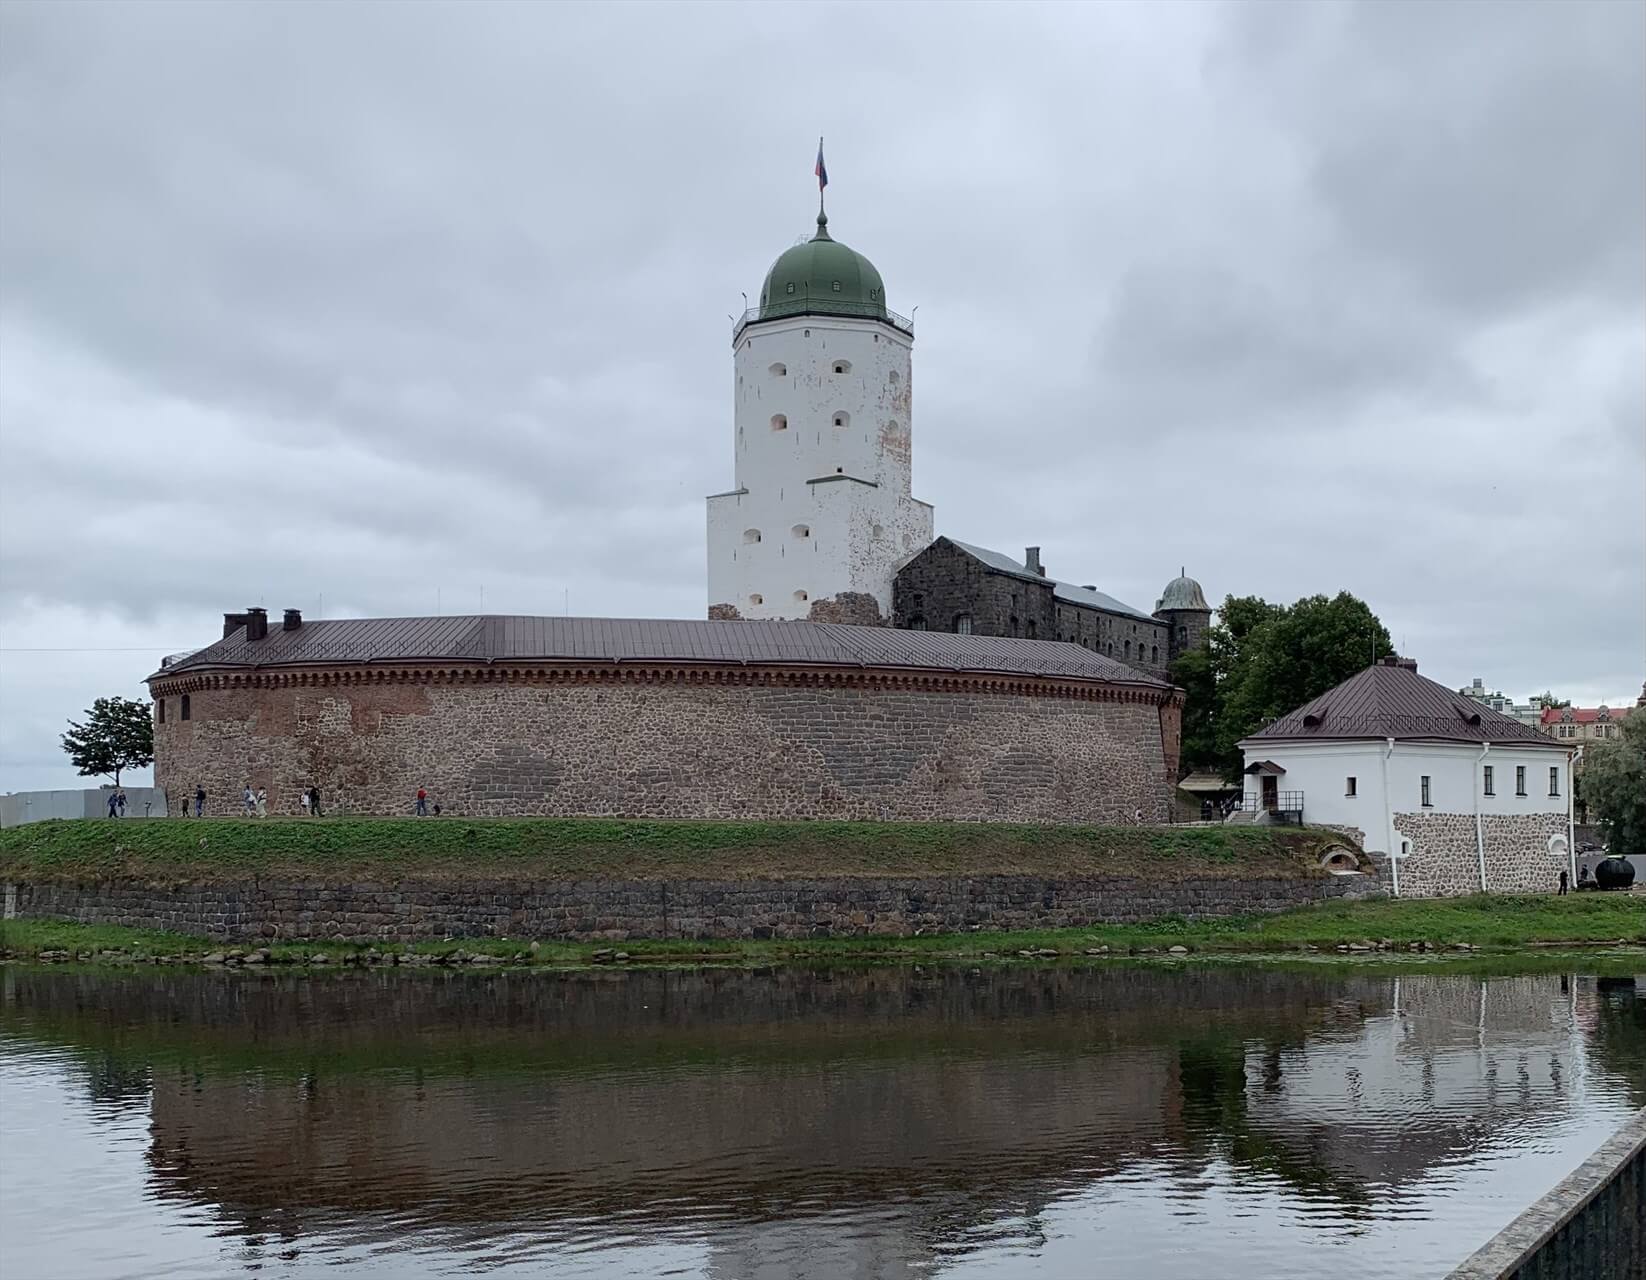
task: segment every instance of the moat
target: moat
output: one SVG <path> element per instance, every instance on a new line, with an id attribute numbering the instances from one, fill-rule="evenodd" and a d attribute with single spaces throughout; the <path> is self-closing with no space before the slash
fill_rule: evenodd
<path id="1" fill-rule="evenodd" d="M 1018 1277 L 1441 1277 L 1574 1167 L 1646 1101 L 1646 973 L 1570 971 L 1488 977 L 1425 967 L 1223 965 L 506 973 L 266 973 L 0 965 L 0 1273 L 36 1278 L 525 1276 L 743 1278 Z"/>

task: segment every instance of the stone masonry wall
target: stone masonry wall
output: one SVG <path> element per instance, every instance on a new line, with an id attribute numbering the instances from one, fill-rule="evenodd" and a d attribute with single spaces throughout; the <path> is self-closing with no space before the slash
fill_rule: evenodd
<path id="1" fill-rule="evenodd" d="M 724 939 L 878 935 L 905 936 L 920 931 L 1004 930 L 1131 922 L 1173 915 L 1196 919 L 1275 912 L 1326 899 L 1356 896 L 1376 888 L 1370 875 L 1301 875 L 1274 879 L 1195 878 L 1172 882 L 1113 877 L 1050 878 L 1002 876 L 961 879 L 830 879 L 775 881 L 592 881 L 534 884 L 405 880 L 392 884 L 257 880 L 221 885 L 162 886 L 129 881 L 79 885 L 49 883 L 15 885 L 15 911 L 19 917 L 150 928 L 234 939 L 397 940 L 492 937 L 594 940 L 642 938 Z"/>
<path id="2" fill-rule="evenodd" d="M 1178 705 L 1121 694 L 1111 701 L 1016 692 L 842 684 L 503 681 L 478 684 L 407 680 L 328 684 L 284 683 L 194 690 L 190 721 L 173 712 L 156 729 L 156 777 L 175 812 L 202 785 L 211 815 L 237 814 L 244 785 L 266 789 L 273 813 L 298 813 L 300 792 L 317 784 L 327 813 L 407 814 L 421 785 L 450 815 L 517 815 L 938 820 L 1101 823 L 1165 820 L 1176 762 Z"/>
<path id="3" fill-rule="evenodd" d="M 1474 815 L 1425 812 L 1395 813 L 1397 834 L 1412 843 L 1409 855 L 1402 860 L 1398 872 L 1402 897 L 1451 896 L 1481 892 L 1481 884 Z M 1565 814 L 1550 813 L 1537 815 L 1483 816 L 1482 821 L 1486 861 L 1486 889 L 1494 893 L 1541 893 L 1557 889 L 1559 873 L 1567 864 L 1549 853 L 1549 837 L 1566 832 Z"/>

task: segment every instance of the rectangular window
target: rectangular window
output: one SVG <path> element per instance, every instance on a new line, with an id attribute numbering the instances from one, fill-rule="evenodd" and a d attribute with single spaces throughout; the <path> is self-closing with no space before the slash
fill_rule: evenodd
<path id="1" fill-rule="evenodd" d="M 166 708 L 165 701 L 163 698 L 156 701 L 157 722 L 163 725 L 166 721 Z"/>
<path id="2" fill-rule="evenodd" d="M 1516 766 L 1516 792 L 1517 796 L 1526 796 L 1526 770 L 1525 766 Z"/>
<path id="3" fill-rule="evenodd" d="M 1560 772 L 1558 766 L 1551 766 L 1549 769 L 1549 796 L 1556 797 L 1560 796 L 1559 783 Z"/>
<path id="4" fill-rule="evenodd" d="M 969 635 L 973 633 L 972 617 L 968 614 L 961 614 L 955 618 L 954 629 L 957 634 Z"/>
<path id="5" fill-rule="evenodd" d="M 191 706 L 190 695 L 185 694 L 180 697 L 180 719 L 188 722 L 191 718 Z"/>
<path id="6" fill-rule="evenodd" d="M 1346 786 L 1345 795 L 1348 797 L 1353 797 L 1357 795 L 1357 778 L 1353 776 L 1346 777 Z"/>
<path id="7" fill-rule="evenodd" d="M 1431 775 L 1422 775 L 1420 779 L 1421 805 L 1425 807 L 1432 807 L 1431 788 Z"/>
<path id="8" fill-rule="evenodd" d="M 1494 783 L 1494 766 L 1487 765 L 1483 767 L 1483 793 L 1487 796 L 1491 796 L 1495 795 Z"/>

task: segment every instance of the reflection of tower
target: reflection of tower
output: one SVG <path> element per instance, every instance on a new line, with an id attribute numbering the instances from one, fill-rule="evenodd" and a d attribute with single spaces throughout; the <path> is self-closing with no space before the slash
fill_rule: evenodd
<path id="1" fill-rule="evenodd" d="M 1212 611 L 1198 582 L 1186 576 L 1186 567 L 1179 577 L 1168 583 L 1154 611 L 1154 616 L 1167 624 L 1169 640 L 1168 651 L 1171 662 L 1204 643 Z"/>
<path id="2" fill-rule="evenodd" d="M 734 490 L 708 498 L 708 576 L 710 617 L 885 623 L 890 618 L 892 581 L 896 570 L 932 541 L 932 508 L 911 496 L 911 323 L 888 310 L 881 276 L 869 260 L 832 238 L 820 211 L 815 236 L 781 253 L 766 277 L 758 303 L 735 326 Z"/>

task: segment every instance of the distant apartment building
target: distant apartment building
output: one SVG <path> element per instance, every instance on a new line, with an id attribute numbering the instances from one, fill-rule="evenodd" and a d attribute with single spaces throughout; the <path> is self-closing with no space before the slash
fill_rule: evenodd
<path id="1" fill-rule="evenodd" d="M 1539 727 L 1550 736 L 1568 742 L 1593 742 L 1614 740 L 1621 736 L 1621 724 L 1631 713 L 1633 709 L 1625 707 L 1614 710 L 1603 704 L 1596 708 L 1548 707 L 1541 712 Z"/>
<path id="2" fill-rule="evenodd" d="M 1458 691 L 1500 713 L 1531 727 L 1539 728 L 1544 708 L 1543 704 L 1535 700 L 1526 704 L 1517 704 L 1500 691 L 1490 691 L 1485 687 L 1481 678 L 1475 677 L 1470 685 Z"/>

